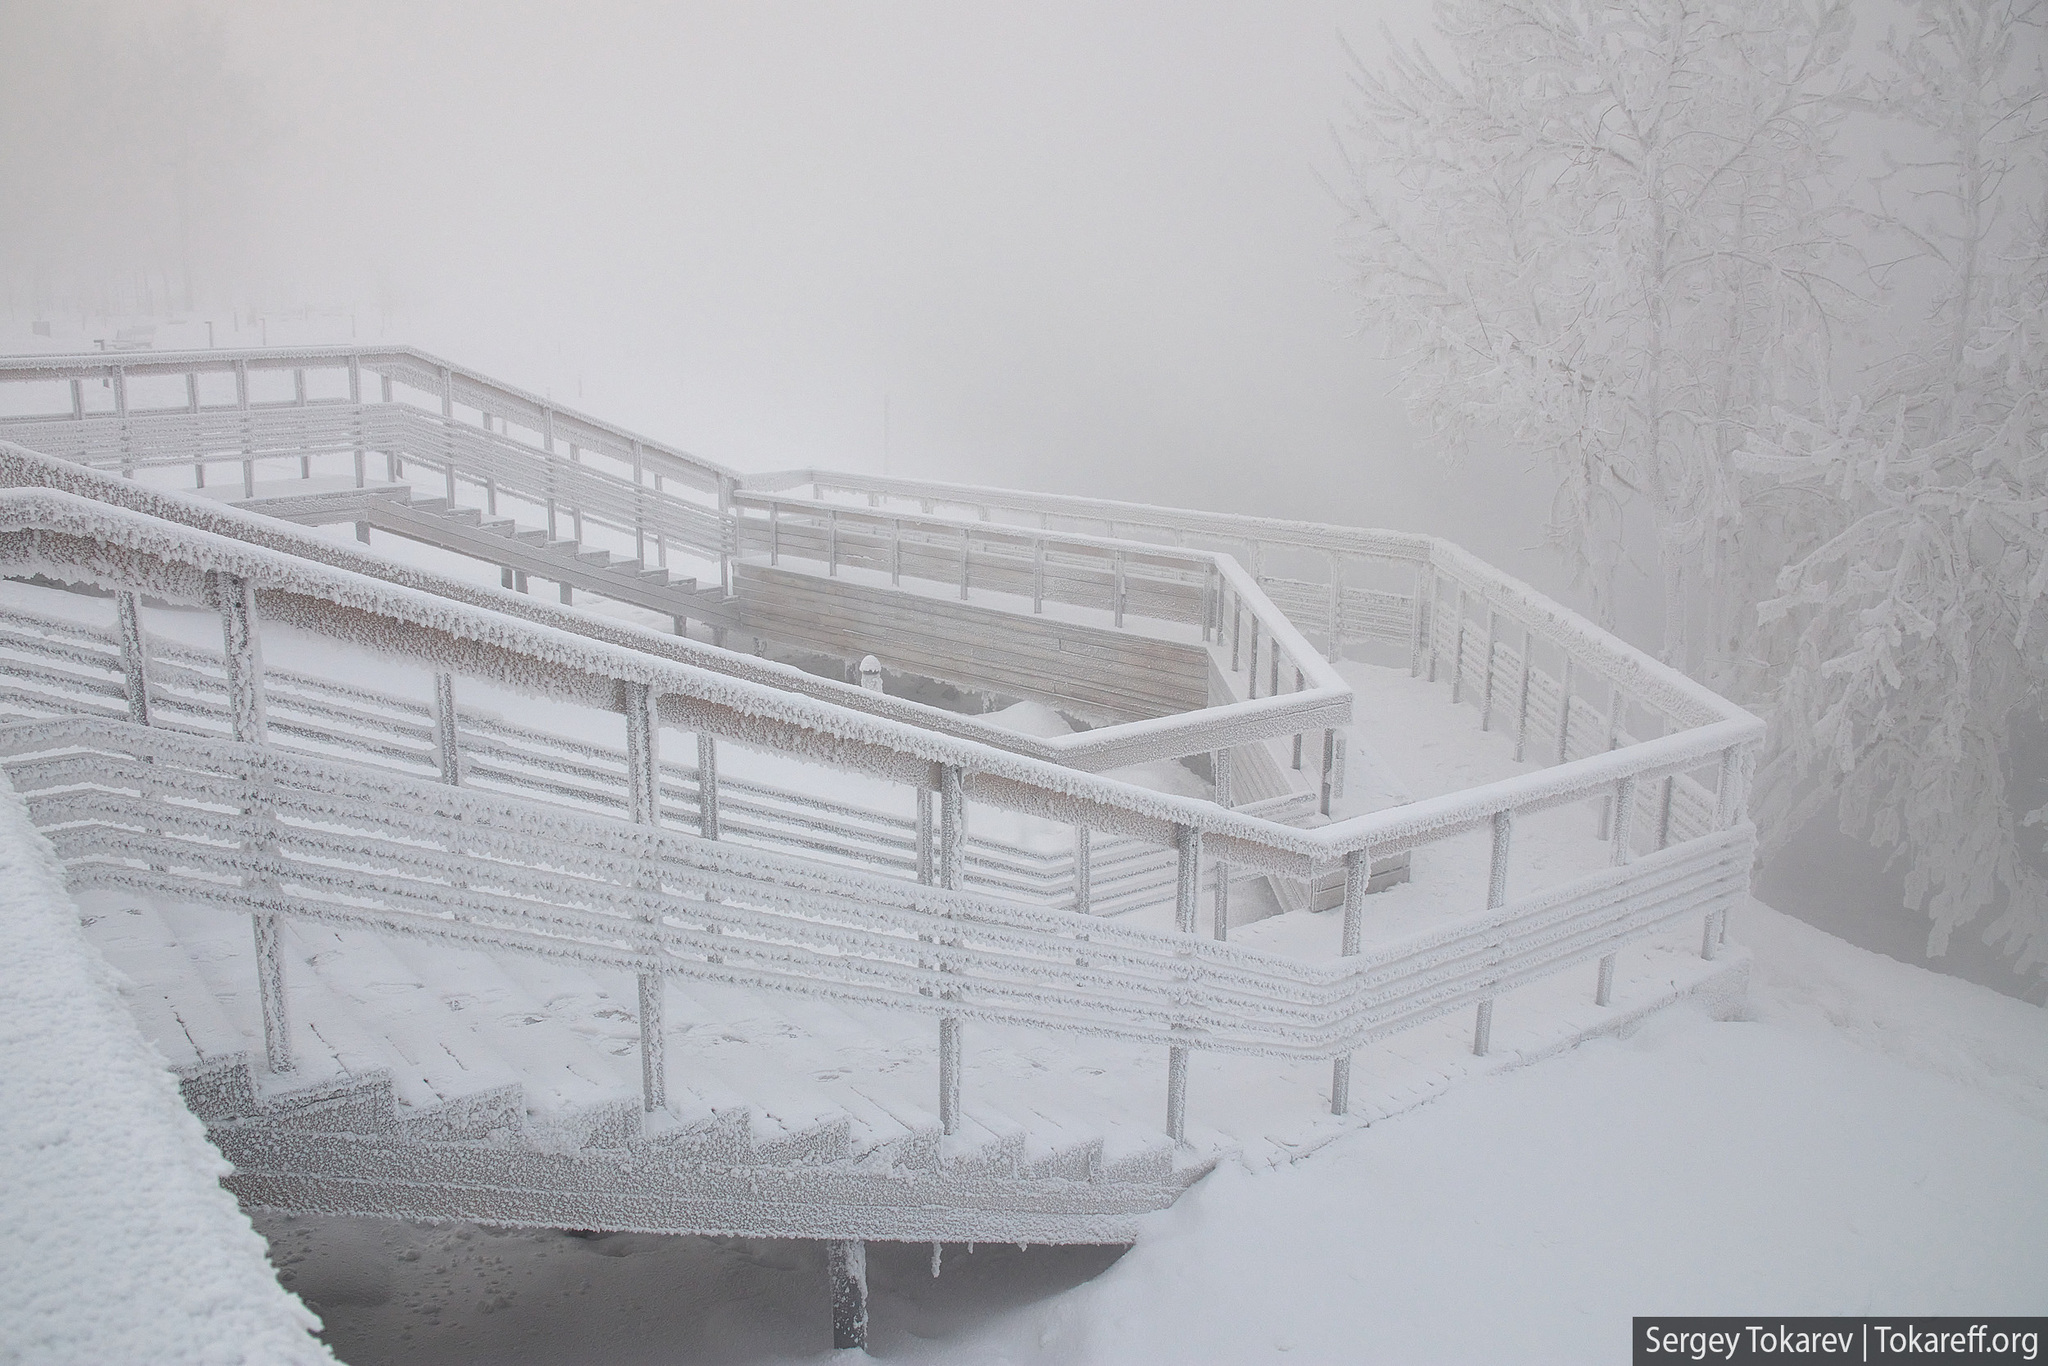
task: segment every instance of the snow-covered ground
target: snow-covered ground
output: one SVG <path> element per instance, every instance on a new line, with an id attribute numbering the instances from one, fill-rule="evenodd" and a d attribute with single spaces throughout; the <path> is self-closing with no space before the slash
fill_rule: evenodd
<path id="1" fill-rule="evenodd" d="M 874 1249 L 872 1354 L 916 1362 L 1594 1362 L 1626 1360 L 1634 1313 L 2041 1313 L 2048 1310 L 2048 1013 L 1981 988 L 1874 956 L 1757 905 L 1737 925 L 1756 958 L 1751 1019 L 1723 1023 L 1674 1009 L 1623 1040 L 1598 1040 L 1529 1068 L 1468 1081 L 1432 1103 L 1354 1131 L 1295 1165 L 1256 1172 L 1228 1164 L 1151 1222 L 1131 1251 L 948 1247 L 936 1282 L 925 1246 Z M 322 1314 L 337 1354 L 348 1363 L 765 1362 L 829 1357 L 821 1260 L 807 1245 L 621 1235 L 598 1238 L 267 1215 L 259 1219 L 288 1282 Z"/>

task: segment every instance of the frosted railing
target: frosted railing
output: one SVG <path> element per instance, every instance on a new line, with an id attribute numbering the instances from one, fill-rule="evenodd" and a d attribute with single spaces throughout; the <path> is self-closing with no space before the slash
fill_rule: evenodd
<path id="1" fill-rule="evenodd" d="M 965 883 L 966 802 L 978 801 L 1173 850 L 1176 872 L 1174 954 L 1183 962 L 1209 962 L 1196 934 L 1203 859 L 1294 878 L 1344 870 L 1343 956 L 1360 961 L 1286 975 L 1255 1006 L 1287 1017 L 1308 987 L 1355 979 L 1396 993 L 1382 1000 L 1359 988 L 1358 1014 L 1296 1019 L 1291 1042 L 1274 1033 L 1257 1047 L 1333 1057 L 1332 1109 L 1347 1108 L 1350 1049 L 1383 1019 L 1411 1020 L 1410 992 L 1431 1011 L 1477 1006 L 1474 1049 L 1486 1051 L 1494 995 L 1588 956 L 1603 959 L 1598 999 L 1606 1000 L 1616 948 L 1676 915 L 1704 916 L 1703 952 L 1711 956 L 1728 910 L 1746 891 L 1754 838 L 1743 810 L 1744 771 L 1762 723 L 1710 695 L 1718 719 L 1490 784 L 1307 830 L 1121 783 L 596 640 L 54 490 L 15 489 L 0 493 L 0 562 L 13 574 L 41 573 L 210 606 L 221 614 L 229 734 L 283 764 L 288 756 L 266 741 L 259 619 L 274 619 L 425 665 L 624 714 L 633 831 L 620 839 L 664 841 L 655 728 L 664 724 L 698 734 L 701 771 L 721 738 L 899 782 L 937 798 L 936 881 L 953 891 Z M 1473 830 L 1491 830 L 1488 904 L 1471 918 L 1396 950 L 1362 951 L 1364 892 L 1374 861 Z M 1506 897 L 1515 820 L 1536 811 L 1593 798 L 1613 799 L 1612 867 L 1511 904 Z M 1168 1131 L 1184 1133 L 1187 1049 L 1250 1046 L 1252 1041 L 1185 1022 L 1169 1024 Z M 941 1119 L 958 1117 L 959 1014 L 920 1000 L 941 1017 Z M 1642 696 L 1689 698 L 1691 686 L 1652 662 L 1621 655 Z M 140 633 L 123 633 L 129 714 L 147 717 Z M 279 972 L 275 916 L 258 897 L 256 936 L 267 982 Z M 1556 609 L 1550 637 L 1572 648 L 1599 648 L 1604 638 Z M 716 840 L 716 782 L 700 783 L 699 830 Z M 460 773 L 453 726 L 440 735 L 442 786 Z M 604 820 L 526 803 L 532 821 Z M 643 990 L 643 1026 L 659 1031 L 659 997 Z M 637 904 L 652 924 L 666 912 L 642 887 Z M 1093 934 L 1101 920 L 1067 916 L 1066 931 Z M 814 877 L 853 876 L 808 864 Z M 1569 748 L 1570 706 L 1558 718 Z M 282 1010 L 282 982 L 265 987 Z M 1036 917 L 1067 914 L 1007 905 Z"/>
<path id="2" fill-rule="evenodd" d="M 256 494 L 258 466 L 284 462 L 287 474 L 310 480 L 317 462 L 346 461 L 344 480 L 364 488 L 378 465 L 385 480 L 406 479 L 408 463 L 432 470 L 450 508 L 463 502 L 496 517 L 502 501 L 528 504 L 550 538 L 582 542 L 599 527 L 632 544 L 635 558 L 668 567 L 671 548 L 718 564 L 721 586 L 732 590 L 735 557 L 750 549 L 779 561 L 786 536 L 790 556 L 814 558 L 833 575 L 841 564 L 835 518 L 783 528 L 775 507 L 755 501 L 744 511 L 733 506 L 736 474 L 405 348 L 314 348 L 298 350 L 0 358 L 0 386 L 33 414 L 0 418 L 0 431 L 45 454 L 121 474 L 192 467 L 194 487 L 207 488 L 209 467 L 226 464 L 240 496 Z M 1038 565 L 1036 607 L 1047 599 L 1098 608 L 1119 631 L 1131 614 L 1200 625 L 1204 640 L 1230 641 L 1229 684 L 1242 698 L 1202 713 L 1125 723 L 1070 737 L 995 742 L 1094 768 L 1241 744 L 1239 718 L 1256 718 L 1254 736 L 1320 731 L 1323 786 L 1342 783 L 1332 730 L 1349 720 L 1350 691 L 1251 578 L 1224 556 L 1168 555 L 1088 537 L 1041 535 L 982 549 L 980 588 L 1017 589 L 1008 561 L 1019 543 Z M 897 536 L 891 573 L 940 578 L 968 591 L 976 551 L 954 526 L 940 540 L 914 530 L 912 545 Z M 291 380 L 290 396 L 264 400 L 252 394 L 256 378 Z M 664 476 L 687 492 L 709 489 L 717 501 L 710 508 L 677 495 Z M 363 401 L 367 376 L 381 379 L 382 403 Z M 847 564 L 857 562 L 865 536 L 849 531 Z M 94 383 L 104 384 L 108 408 L 87 405 Z M 1200 582 L 1199 606 L 1185 601 L 1188 579 Z M 316 382 L 324 373 L 335 396 L 318 397 Z M 601 470 L 587 461 L 595 454 L 615 468 Z"/>

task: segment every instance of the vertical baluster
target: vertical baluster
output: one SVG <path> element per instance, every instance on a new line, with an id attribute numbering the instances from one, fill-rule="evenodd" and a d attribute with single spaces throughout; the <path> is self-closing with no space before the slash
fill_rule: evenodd
<path id="1" fill-rule="evenodd" d="M 770 539 L 770 566 L 778 565 L 781 541 L 780 506 L 779 502 L 770 502 L 769 507 Z"/>
<path id="2" fill-rule="evenodd" d="M 1169 1045 L 1168 1066 L 1167 1119 L 1166 1127 L 1169 1138 L 1178 1144 L 1185 1142 L 1185 1121 L 1188 1063 L 1188 1048 L 1183 1045 Z"/>
<path id="3" fill-rule="evenodd" d="M 397 482 L 402 474 L 403 466 L 394 444 L 393 448 L 386 450 L 387 482 Z M 387 407 L 393 403 L 393 383 L 391 377 L 387 374 L 380 373 L 380 389 L 381 403 Z"/>
<path id="4" fill-rule="evenodd" d="M 969 598 L 971 567 L 971 529 L 962 527 L 962 545 L 960 563 L 959 594 L 960 600 L 965 601 Z"/>
<path id="5" fill-rule="evenodd" d="M 1322 759 L 1319 789 L 1319 812 L 1325 816 L 1330 816 L 1333 797 L 1337 794 L 1338 781 L 1337 776 L 1337 731 L 1333 728 L 1326 728 L 1323 733 Z"/>
<path id="6" fill-rule="evenodd" d="M 1489 910 L 1497 910 L 1506 904 L 1509 861 L 1514 818 L 1513 810 L 1503 810 L 1495 813 L 1492 819 L 1492 841 L 1488 901 Z M 1494 1001 L 1489 998 L 1479 1003 L 1476 1014 L 1473 1050 L 1475 1056 L 1486 1056 L 1489 1050 Z"/>
<path id="7" fill-rule="evenodd" d="M 1369 851 L 1359 850 L 1346 854 L 1344 864 L 1344 891 L 1342 936 L 1339 954 L 1345 957 L 1357 956 L 1361 951 L 1363 906 L 1371 875 L 1371 862 Z M 1352 1054 L 1348 1051 L 1332 1060 L 1331 1114 L 1339 1116 L 1347 1114 L 1349 1109 Z"/>
<path id="8" fill-rule="evenodd" d="M 200 407 L 198 392 L 198 373 L 196 369 L 186 372 L 185 379 L 188 412 L 195 415 L 199 413 Z M 201 458 L 194 461 L 195 487 L 204 489 L 205 485 L 205 460 Z"/>
<path id="9" fill-rule="evenodd" d="M 1529 700 L 1532 671 L 1532 631 L 1526 624 L 1523 629 L 1515 717 L 1515 762 L 1520 763 L 1525 760 Z"/>
<path id="10" fill-rule="evenodd" d="M 234 364 L 238 418 L 242 441 L 243 498 L 253 498 L 254 472 L 253 432 L 251 425 L 247 360 L 236 360 Z"/>
<path id="11" fill-rule="evenodd" d="M 294 400 L 296 405 L 302 408 L 307 404 L 307 394 L 304 367 L 295 367 L 293 372 L 294 380 Z M 310 455 L 302 453 L 300 460 L 302 480 L 310 478 Z M 301 424 L 301 432 L 302 452 L 304 449 L 304 428 Z"/>
<path id="12" fill-rule="evenodd" d="M 1292 770 L 1298 772 L 1302 771 L 1304 754 L 1304 732 L 1296 731 L 1293 736 L 1292 751 Z M 1298 668 L 1295 672 L 1295 692 L 1305 691 L 1305 673 Z"/>
<path id="13" fill-rule="evenodd" d="M 460 787 L 463 783 L 463 763 L 459 745 L 458 724 L 453 674 L 438 671 L 434 676 L 434 701 L 433 738 L 439 779 L 446 784 Z"/>
<path id="14" fill-rule="evenodd" d="M 658 828 L 661 820 L 659 784 L 658 726 L 654 691 L 646 684 L 628 681 L 624 684 L 628 792 L 633 823 Z M 643 1110 L 650 1113 L 666 1107 L 665 1062 L 665 973 L 643 970 L 637 975 L 640 1043 L 643 1079 Z M 650 866 L 647 852 L 637 856 L 636 887 L 644 892 L 658 893 L 659 881 Z M 659 927 L 661 913 L 651 906 L 641 911 L 638 917 L 651 927 Z M 658 959 L 664 952 L 658 933 L 645 941 L 645 952 Z"/>
<path id="15" fill-rule="evenodd" d="M 1113 552 L 1112 562 L 1113 580 L 1113 625 L 1120 630 L 1124 624 L 1127 587 L 1125 554 L 1120 549 Z"/>
<path id="16" fill-rule="evenodd" d="M 917 879 L 920 884 L 931 885 L 936 881 L 936 867 L 932 802 L 933 795 L 930 789 L 921 787 L 916 791 L 916 841 Z"/>
<path id="17" fill-rule="evenodd" d="M 1080 914 L 1091 914 L 1092 873 L 1091 862 L 1091 830 L 1085 825 L 1076 825 L 1074 831 L 1073 862 L 1073 909 Z"/>
<path id="18" fill-rule="evenodd" d="M 1043 537 L 1033 540 L 1033 566 L 1032 573 L 1033 595 L 1033 614 L 1042 614 L 1045 595 L 1046 575 L 1046 546 Z"/>
<path id="19" fill-rule="evenodd" d="M 348 383 L 348 399 L 352 409 L 353 457 L 354 486 L 359 489 L 366 487 L 366 437 L 361 402 L 361 369 L 359 357 L 350 356 L 347 367 Z"/>
<path id="20" fill-rule="evenodd" d="M 1569 734 L 1574 683 L 1574 661 L 1567 652 L 1562 668 L 1555 757 L 1556 764 L 1561 765 L 1568 761 Z"/>
<path id="21" fill-rule="evenodd" d="M 1494 697 L 1498 634 L 1498 610 L 1489 605 L 1487 612 L 1487 625 L 1485 649 L 1485 660 L 1481 708 L 1482 732 L 1489 731 Z"/>
<path id="22" fill-rule="evenodd" d="M 252 583 L 233 575 L 213 572 L 210 577 L 221 615 L 228 710 L 233 739 L 245 745 L 263 746 L 267 739 L 260 644 Z M 281 919 L 277 911 L 263 908 L 252 913 L 256 972 L 267 1065 L 272 1073 L 289 1073 L 295 1069 L 285 988 Z M 277 852 L 268 779 L 259 759 L 250 780 L 244 811 L 256 829 L 245 849 L 262 870 L 245 876 L 243 885 L 259 897 L 277 890 Z"/>
<path id="23" fill-rule="evenodd" d="M 1329 658 L 1333 663 L 1342 657 L 1342 571 L 1340 559 L 1335 552 L 1329 552 L 1326 557 L 1330 576 L 1326 607 L 1329 647 Z"/>
<path id="24" fill-rule="evenodd" d="M 1632 835 L 1633 819 L 1636 802 L 1636 777 L 1632 775 L 1621 780 L 1617 788 L 1611 864 L 1617 868 L 1633 861 Z M 1597 1005 L 1608 1006 L 1611 1001 L 1617 953 L 1609 953 L 1601 958 L 1598 971 L 1595 1000 Z"/>
<path id="25" fill-rule="evenodd" d="M 137 594 L 124 591 L 116 594 L 120 660 L 128 718 L 132 723 L 146 727 L 151 724 L 146 657 L 146 640 L 140 625 Z"/>
<path id="26" fill-rule="evenodd" d="M 1453 648 L 1451 664 L 1451 700 L 1454 705 L 1461 701 L 1463 680 L 1463 647 L 1467 628 L 1466 617 L 1466 590 L 1461 583 L 1457 591 L 1455 611 L 1455 629 L 1453 633 Z"/>
<path id="27" fill-rule="evenodd" d="M 1193 934 L 1196 928 L 1202 836 L 1198 828 L 1190 825 L 1177 827 L 1176 898 L 1176 929 L 1182 933 Z M 1216 927 L 1216 938 L 1226 938 L 1227 926 L 1220 921 Z"/>
<path id="28" fill-rule="evenodd" d="M 1607 752 L 1613 751 L 1618 744 L 1620 710 L 1622 706 L 1621 695 L 1618 685 L 1609 682 L 1608 705 L 1606 724 L 1606 741 L 1602 749 Z M 1605 840 L 1610 838 L 1613 832 L 1615 815 L 1614 798 L 1610 795 L 1602 798 L 1598 827 L 1598 838 Z"/>
<path id="29" fill-rule="evenodd" d="M 940 886 L 957 891 L 964 885 L 965 867 L 966 819 L 962 770 L 955 765 L 940 766 L 940 837 L 939 862 Z M 940 1110 L 943 1132 L 950 1135 L 958 1130 L 961 1102 L 961 1021 L 955 1017 L 944 1017 L 940 1023 Z"/>
<path id="30" fill-rule="evenodd" d="M 1243 608 L 1242 599 L 1233 589 L 1230 594 L 1231 602 L 1231 647 L 1230 670 L 1234 674 L 1240 667 Z"/>
<path id="31" fill-rule="evenodd" d="M 902 565 L 902 525 L 900 519 L 891 519 L 891 586 L 900 586 Z"/>
<path id="32" fill-rule="evenodd" d="M 717 738 L 712 733 L 700 729 L 696 734 L 698 818 L 699 836 L 708 840 L 721 839 L 720 799 Z"/>
<path id="33" fill-rule="evenodd" d="M 827 545 L 828 577 L 837 577 L 839 546 L 839 520 L 837 510 L 833 509 L 827 512 Z"/>
<path id="34" fill-rule="evenodd" d="M 134 473 L 132 439 L 127 419 L 128 415 L 127 391 L 124 367 L 116 366 L 112 370 L 112 388 L 116 414 L 119 421 L 121 470 L 124 478 L 132 478 Z"/>

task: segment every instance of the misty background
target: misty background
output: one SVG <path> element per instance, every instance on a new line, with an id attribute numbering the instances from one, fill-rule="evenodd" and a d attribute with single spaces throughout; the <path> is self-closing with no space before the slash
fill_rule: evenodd
<path id="1" fill-rule="evenodd" d="M 1421 449 L 1339 255 L 1351 59 L 1423 32 L 1425 2 L 886 4 L 243 3 L 0 0 L 0 302 L 10 318 L 1 351 L 46 318 L 77 344 L 131 318 L 264 319 L 286 340 L 403 340 L 744 470 L 808 464 L 1442 534 L 1575 606 L 1560 558 L 1540 547 L 1554 480 L 1486 442 L 1455 465 Z M 1762 895 L 1864 945 L 1921 963 L 1927 926 L 1879 855 L 1829 829 L 1815 831 L 1764 870 Z M 1655 592 L 1641 565 L 1621 583 L 1617 625 L 1638 644 L 1655 644 Z M 1968 931 L 1939 965 L 2012 992 L 2022 984 Z"/>

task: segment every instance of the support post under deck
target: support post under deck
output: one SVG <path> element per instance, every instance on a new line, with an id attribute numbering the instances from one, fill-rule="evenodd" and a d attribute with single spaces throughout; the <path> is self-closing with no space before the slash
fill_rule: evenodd
<path id="1" fill-rule="evenodd" d="M 834 1349 L 866 1349 L 868 1320 L 868 1297 L 865 1246 L 862 1240 L 827 1240 L 826 1247 Z"/>

